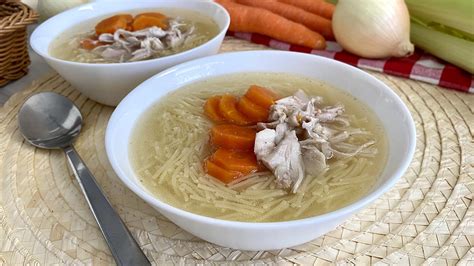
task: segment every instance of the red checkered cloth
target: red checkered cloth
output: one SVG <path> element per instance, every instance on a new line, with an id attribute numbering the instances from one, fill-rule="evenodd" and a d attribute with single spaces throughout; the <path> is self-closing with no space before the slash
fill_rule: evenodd
<path id="1" fill-rule="evenodd" d="M 460 91 L 474 93 L 474 76 L 467 72 L 449 63 L 440 60 L 435 57 L 420 50 L 416 50 L 414 54 L 405 58 L 391 58 L 380 60 L 365 59 L 344 51 L 339 44 L 333 41 L 327 41 L 327 46 L 326 50 L 313 50 L 313 49 L 281 42 L 259 34 L 235 32 L 228 31 L 227 35 L 246 40 L 251 42 L 268 46 L 275 49 L 289 51 L 294 51 L 318 55 L 330 58 L 361 68 L 385 73 L 425 82 Z"/>

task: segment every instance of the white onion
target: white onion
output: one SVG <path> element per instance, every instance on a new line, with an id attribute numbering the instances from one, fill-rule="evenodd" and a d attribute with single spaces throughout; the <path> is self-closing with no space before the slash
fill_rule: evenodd
<path id="1" fill-rule="evenodd" d="M 357 55 L 368 58 L 402 57 L 412 54 L 414 50 L 414 46 L 410 41 L 410 23 L 408 10 L 403 0 L 339 0 L 334 13 L 332 24 L 335 37 L 338 43 L 346 50 Z"/>

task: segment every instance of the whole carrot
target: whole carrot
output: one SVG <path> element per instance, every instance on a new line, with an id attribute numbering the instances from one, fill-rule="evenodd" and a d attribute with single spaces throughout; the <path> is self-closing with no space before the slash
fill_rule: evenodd
<path id="1" fill-rule="evenodd" d="M 231 18 L 230 29 L 233 31 L 257 33 L 268 36 L 281 41 L 299 45 L 315 49 L 324 49 L 326 45 L 324 37 L 318 33 L 313 31 L 302 25 L 289 20 L 281 16 L 264 9 L 246 6 L 227 0 L 214 0 L 223 6 L 229 13 Z"/>
<path id="2" fill-rule="evenodd" d="M 323 0 L 277 0 L 280 2 L 292 5 L 303 9 L 315 14 L 320 15 L 328 19 L 331 19 L 335 9 L 334 5 Z"/>
<path id="3" fill-rule="evenodd" d="M 262 8 L 270 11 L 286 18 L 295 22 L 300 23 L 304 25 L 310 29 L 315 31 L 321 33 L 324 37 L 333 39 L 334 37 L 332 30 L 332 26 L 331 21 L 325 18 L 315 14 L 306 11 L 300 8 L 287 4 L 278 2 L 277 0 L 263 0 L 259 1 L 251 0 L 236 0 L 236 2 L 244 5 Z"/>

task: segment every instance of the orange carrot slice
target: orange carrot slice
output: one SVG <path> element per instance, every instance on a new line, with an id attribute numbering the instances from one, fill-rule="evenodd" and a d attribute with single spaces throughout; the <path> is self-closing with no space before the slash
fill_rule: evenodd
<path id="1" fill-rule="evenodd" d="M 213 96 L 207 100 L 204 106 L 204 112 L 212 121 L 216 122 L 220 122 L 225 121 L 224 117 L 220 114 L 219 104 L 220 102 L 221 96 Z"/>
<path id="2" fill-rule="evenodd" d="M 237 106 L 238 101 L 236 97 L 231 95 L 223 95 L 220 100 L 219 104 L 219 108 L 220 112 L 225 119 L 230 122 L 239 125 L 248 125 L 252 124 L 252 121 L 248 118 L 238 111 Z"/>
<path id="3" fill-rule="evenodd" d="M 253 151 L 238 151 L 221 148 L 219 148 L 210 158 L 211 161 L 221 167 L 227 170 L 240 172 L 246 175 L 257 171 L 259 168 L 256 157 Z"/>
<path id="4" fill-rule="evenodd" d="M 88 38 L 80 41 L 80 47 L 86 50 L 91 50 L 99 46 L 99 42 L 97 40 L 93 40 Z"/>
<path id="5" fill-rule="evenodd" d="M 167 29 L 168 28 L 167 17 L 164 15 L 160 13 L 156 12 L 150 12 L 146 13 L 142 13 L 136 16 L 132 24 L 132 27 L 134 31 L 136 31 L 155 26 L 159 27 L 163 29 Z"/>
<path id="6" fill-rule="evenodd" d="M 206 173 L 220 180 L 221 181 L 226 184 L 231 182 L 243 176 L 243 174 L 239 172 L 235 171 L 230 171 L 225 169 L 221 167 L 209 160 L 206 160 L 204 164 L 204 169 Z"/>
<path id="7" fill-rule="evenodd" d="M 120 14 L 105 19 L 101 21 L 96 25 L 95 30 L 97 35 L 103 34 L 104 33 L 108 33 L 113 34 L 116 30 L 121 29 L 128 29 L 129 25 L 133 22 L 133 17 L 129 14 Z"/>
<path id="8" fill-rule="evenodd" d="M 228 149 L 241 150 L 253 150 L 256 135 L 256 131 L 255 129 L 238 126 L 229 124 L 219 125 L 214 126 L 211 130 L 211 143 L 219 147 Z"/>
<path id="9" fill-rule="evenodd" d="M 251 85 L 247 91 L 245 95 L 245 97 L 246 97 L 254 103 L 268 110 L 275 102 L 278 98 L 278 96 L 272 91 L 263 87 L 262 87 L 255 85 Z"/>
<path id="10" fill-rule="evenodd" d="M 267 120 L 269 115 L 269 110 L 261 106 L 256 104 L 246 97 L 244 96 L 245 97 L 241 97 L 238 103 L 237 107 L 240 112 L 254 121 L 259 122 L 263 122 Z"/>
<path id="11" fill-rule="evenodd" d="M 167 16 L 161 13 L 157 12 L 143 12 L 145 13 L 141 13 L 137 15 L 136 14 L 136 19 L 137 17 L 146 16 L 155 17 L 163 19 L 166 19 L 167 17 Z"/>

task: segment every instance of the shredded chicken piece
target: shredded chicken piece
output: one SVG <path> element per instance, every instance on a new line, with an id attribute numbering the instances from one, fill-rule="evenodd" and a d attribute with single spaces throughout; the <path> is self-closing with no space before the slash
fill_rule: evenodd
<path id="1" fill-rule="evenodd" d="M 162 51 L 169 49 L 174 49 L 180 46 L 185 42 L 187 38 L 191 36 L 194 31 L 194 25 L 188 29 L 184 29 L 185 24 L 181 23 L 178 19 L 171 19 L 169 22 L 169 26 L 168 30 L 164 30 L 156 26 L 133 32 L 122 29 L 117 30 L 114 34 L 105 33 L 98 36 L 98 40 L 107 44 L 96 47 L 92 51 L 92 52 L 99 55 L 105 59 L 117 62 L 123 62 L 128 61 L 133 62 L 151 58 L 156 56 Z"/>
<path id="2" fill-rule="evenodd" d="M 261 131 L 257 133 L 254 151 L 258 160 L 262 161 L 275 176 L 277 182 L 281 187 L 288 188 L 295 194 L 306 173 L 316 177 L 328 169 L 327 161 L 333 157 L 342 158 L 360 155 L 367 156 L 374 156 L 377 150 L 368 150 L 376 141 L 370 141 L 360 145 L 345 143 L 352 135 L 368 134 L 368 132 L 358 129 L 349 129 L 350 122 L 343 114 L 345 110 L 343 105 L 322 106 L 322 97 L 308 97 L 303 91 L 299 90 L 293 95 L 279 100 L 270 108 L 269 123 L 259 123 L 256 128 Z M 339 127 L 328 127 L 335 123 Z M 343 129 L 338 129 L 341 125 Z"/>
<path id="3" fill-rule="evenodd" d="M 375 141 L 370 141 L 358 147 L 354 150 L 349 152 L 344 152 L 337 150 L 333 148 L 332 151 L 335 157 L 339 158 L 343 158 L 355 156 L 357 155 L 365 149 L 369 147 L 375 143 Z"/>
<path id="4" fill-rule="evenodd" d="M 305 165 L 306 173 L 311 175 L 316 176 L 320 174 L 325 171 L 327 167 L 326 160 L 326 156 L 314 145 L 303 145 L 301 146 L 304 165 Z"/>
<path id="5" fill-rule="evenodd" d="M 257 158 L 262 161 L 265 166 L 273 172 L 277 179 L 278 185 L 284 188 L 292 188 L 294 194 L 302 181 L 305 173 L 302 155 L 300 145 L 298 139 L 294 130 L 285 133 L 285 135 L 282 140 L 275 145 L 273 149 L 265 149 L 265 153 L 262 152 L 257 155 Z M 260 132 L 256 135 L 263 133 L 262 135 L 275 130 L 267 129 Z M 258 136 L 260 140 L 265 137 Z"/>
<path id="6" fill-rule="evenodd" d="M 271 129 L 264 129 L 257 134 L 256 137 L 254 148 L 254 154 L 255 152 L 257 158 L 260 159 L 271 153 L 274 148 L 275 148 L 276 144 L 275 140 L 276 138 L 276 131 Z"/>

